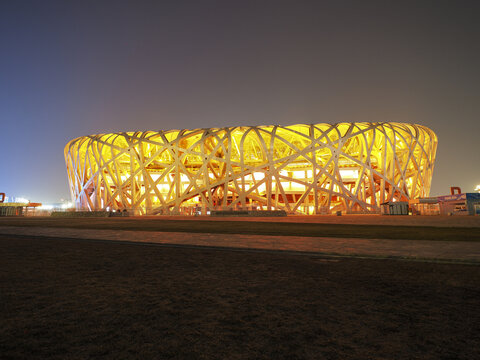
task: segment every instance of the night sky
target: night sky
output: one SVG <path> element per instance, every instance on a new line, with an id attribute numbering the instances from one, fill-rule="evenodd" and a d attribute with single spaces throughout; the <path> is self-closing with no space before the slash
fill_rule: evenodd
<path id="1" fill-rule="evenodd" d="M 464 192 L 472 191 L 480 181 L 480 1 L 474 1 L 227 1 L 40 1 L 0 1 L 0 192 L 46 203 L 69 197 L 63 151 L 68 140 L 84 135 L 109 132 L 254 125 L 365 121 L 376 122 L 391 121 L 423 124 L 435 131 L 439 140 L 431 195 L 448 194 L 450 186 L 460 186 Z"/>

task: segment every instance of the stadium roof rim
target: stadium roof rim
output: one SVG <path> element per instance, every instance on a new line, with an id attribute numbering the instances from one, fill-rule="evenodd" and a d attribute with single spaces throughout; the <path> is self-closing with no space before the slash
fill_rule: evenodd
<path id="1" fill-rule="evenodd" d="M 212 130 L 216 131 L 221 130 L 239 128 L 261 128 L 280 127 L 285 128 L 299 126 L 316 126 L 325 125 L 333 127 L 341 125 L 368 125 L 377 126 L 382 125 L 405 126 L 419 127 L 429 131 L 437 138 L 438 138 L 437 134 L 432 129 L 425 125 L 417 123 L 399 122 L 388 121 L 382 122 L 372 122 L 360 121 L 350 122 L 344 121 L 346 122 L 325 123 L 327 122 L 319 123 L 294 123 L 285 125 L 281 124 L 259 125 L 243 125 L 229 126 L 215 127 L 191 128 L 175 129 L 175 128 L 160 130 L 154 130 L 150 129 L 140 130 L 118 131 L 93 134 L 89 134 L 77 137 L 69 141 L 67 144 L 79 139 L 87 137 L 93 137 L 117 134 L 145 133 L 150 132 L 164 133 L 171 132 L 179 132 L 186 131 L 190 132 L 199 131 L 207 131 Z"/>

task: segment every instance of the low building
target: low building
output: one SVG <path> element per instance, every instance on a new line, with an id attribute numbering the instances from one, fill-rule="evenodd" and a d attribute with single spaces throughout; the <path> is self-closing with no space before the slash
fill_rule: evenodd
<path id="1" fill-rule="evenodd" d="M 480 193 L 461 193 L 437 197 L 439 203 L 440 209 L 440 213 L 446 215 L 480 215 Z"/>
<path id="2" fill-rule="evenodd" d="M 418 198 L 409 200 L 409 204 L 411 211 L 412 215 L 440 215 L 440 207 L 439 203 L 438 198 L 434 197 L 428 197 L 426 198 Z"/>
<path id="3" fill-rule="evenodd" d="M 396 202 L 386 202 L 381 204 L 381 214 L 384 215 L 409 215 L 409 203 L 405 201 L 400 201 Z"/>
<path id="4" fill-rule="evenodd" d="M 0 216 L 22 216 L 24 213 L 24 211 L 26 204 L 22 203 L 0 203 Z"/>

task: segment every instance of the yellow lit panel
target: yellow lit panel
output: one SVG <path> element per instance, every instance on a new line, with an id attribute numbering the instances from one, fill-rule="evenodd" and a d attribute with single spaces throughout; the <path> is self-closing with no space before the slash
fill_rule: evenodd
<path id="1" fill-rule="evenodd" d="M 288 213 L 307 214 L 328 214 L 339 210 L 349 213 L 377 213 L 382 202 L 407 200 L 416 197 L 427 197 L 429 193 L 437 144 L 437 138 L 433 131 L 421 125 L 394 123 L 341 123 L 307 125 L 238 127 L 184 130 L 133 132 L 85 136 L 69 141 L 64 150 L 71 193 L 77 210 L 128 209 L 137 214 L 163 214 L 178 213 L 193 214 L 194 210 L 234 209 L 285 209 Z"/>

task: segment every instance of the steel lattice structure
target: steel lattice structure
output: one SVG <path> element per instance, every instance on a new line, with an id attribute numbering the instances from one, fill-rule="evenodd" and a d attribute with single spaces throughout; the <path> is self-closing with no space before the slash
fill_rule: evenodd
<path id="1" fill-rule="evenodd" d="M 382 202 L 407 200 L 414 197 L 424 197 L 429 195 L 437 143 L 437 138 L 433 131 L 424 126 L 399 123 L 341 123 L 283 126 L 262 126 L 114 133 L 80 137 L 69 142 L 64 149 L 71 194 L 77 209 L 91 210 L 112 209 L 128 209 L 137 214 L 192 213 L 195 208 L 205 211 L 215 209 L 285 209 L 287 213 L 322 214 L 342 210 L 348 213 L 363 212 L 378 212 Z"/>

